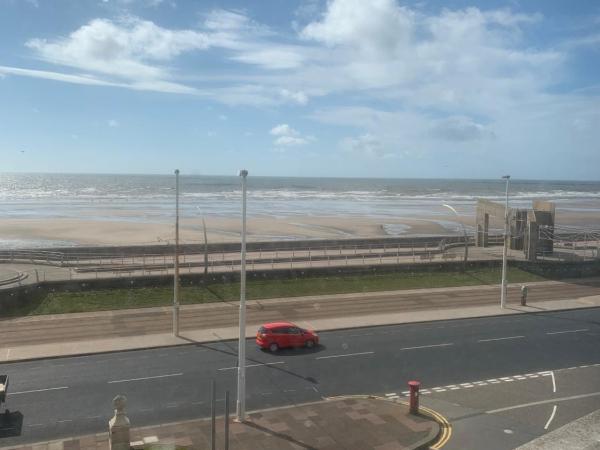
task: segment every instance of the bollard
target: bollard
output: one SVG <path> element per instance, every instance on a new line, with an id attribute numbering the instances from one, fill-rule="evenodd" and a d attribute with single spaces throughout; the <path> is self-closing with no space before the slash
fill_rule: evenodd
<path id="1" fill-rule="evenodd" d="M 115 416 L 109 420 L 109 450 L 130 450 L 130 422 L 125 414 L 124 410 L 127 400 L 125 396 L 121 395 L 117 395 L 113 400 L 113 405 L 115 409 Z"/>
<path id="2" fill-rule="evenodd" d="M 527 285 L 522 285 L 521 288 L 521 306 L 526 306 L 527 302 L 528 289 Z"/>
<path id="3" fill-rule="evenodd" d="M 419 397 L 420 381 L 408 381 L 410 396 L 410 403 L 409 412 L 412 414 L 419 414 Z"/>

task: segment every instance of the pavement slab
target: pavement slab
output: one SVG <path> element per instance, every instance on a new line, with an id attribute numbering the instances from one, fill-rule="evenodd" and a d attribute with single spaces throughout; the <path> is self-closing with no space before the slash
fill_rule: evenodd
<path id="1" fill-rule="evenodd" d="M 314 449 L 331 450 L 340 448 L 361 450 L 372 449 L 414 449 L 436 440 L 440 430 L 438 422 L 426 415 L 412 415 L 408 413 L 407 405 L 383 399 L 364 397 L 330 399 L 314 403 L 281 408 L 277 408 L 251 413 L 245 423 L 230 422 L 230 449 L 235 450 L 279 450 Z M 161 448 L 170 445 L 180 448 L 206 448 L 210 442 L 211 420 L 204 419 L 131 429 L 131 440 L 143 449 Z M 3 450 L 101 450 L 107 450 L 109 446 L 107 432 L 79 437 L 71 437 L 61 440 L 24 446 L 2 447 Z M 224 417 L 219 417 L 216 424 L 216 448 L 224 448 Z"/>

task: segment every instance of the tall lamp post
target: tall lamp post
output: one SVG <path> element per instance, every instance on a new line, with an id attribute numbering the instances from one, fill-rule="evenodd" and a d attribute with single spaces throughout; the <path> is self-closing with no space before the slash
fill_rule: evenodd
<path id="1" fill-rule="evenodd" d="M 173 323 L 172 328 L 173 335 L 177 336 L 179 333 L 179 169 L 175 170 L 176 186 L 176 209 L 175 232 L 175 241 L 174 264 L 174 289 L 172 319 Z"/>
<path id="2" fill-rule="evenodd" d="M 504 239 L 503 252 L 502 269 L 501 292 L 501 301 L 500 305 L 502 309 L 506 307 L 506 293 L 507 289 L 506 284 L 507 256 L 508 247 L 509 241 L 509 213 L 508 198 L 510 175 L 506 175 L 501 178 L 506 180 L 505 220 L 504 227 Z"/>
<path id="3" fill-rule="evenodd" d="M 464 238 L 464 254 L 463 269 L 465 272 L 467 268 L 468 258 L 468 245 L 469 245 L 467 233 L 463 223 L 459 220 L 459 224 L 460 224 L 463 232 Z M 458 217 L 460 217 L 457 211 L 451 206 L 447 204 L 442 205 L 449 209 Z"/>
<path id="4" fill-rule="evenodd" d="M 237 394 L 236 411 L 236 421 L 244 423 L 246 414 L 245 395 L 245 368 L 246 340 L 246 185 L 248 170 L 240 170 L 239 173 L 242 183 L 242 221 L 241 244 L 240 293 L 239 320 L 238 366 Z"/>

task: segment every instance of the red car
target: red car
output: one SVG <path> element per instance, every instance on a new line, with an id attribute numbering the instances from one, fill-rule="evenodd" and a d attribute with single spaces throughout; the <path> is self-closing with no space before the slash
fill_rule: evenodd
<path id="1" fill-rule="evenodd" d="M 256 336 L 256 344 L 263 349 L 267 349 L 275 353 L 279 348 L 294 347 L 304 347 L 311 348 L 319 344 L 319 338 L 315 331 L 303 329 L 290 322 L 275 322 L 262 325 L 259 329 Z"/>

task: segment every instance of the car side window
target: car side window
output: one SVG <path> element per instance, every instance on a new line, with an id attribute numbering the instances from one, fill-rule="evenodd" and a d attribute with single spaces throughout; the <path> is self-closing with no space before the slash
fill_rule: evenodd
<path id="1" fill-rule="evenodd" d="M 275 328 L 271 331 L 275 334 L 287 334 L 287 328 L 285 327 L 281 327 L 279 328 Z"/>
<path id="2" fill-rule="evenodd" d="M 299 328 L 295 327 L 290 327 L 288 330 L 289 333 L 292 334 L 300 334 L 301 332 L 301 330 Z"/>

